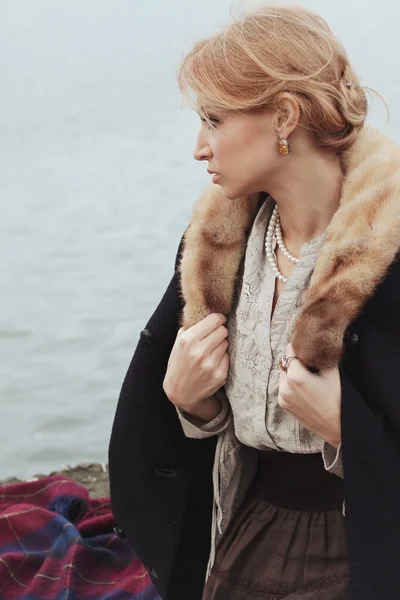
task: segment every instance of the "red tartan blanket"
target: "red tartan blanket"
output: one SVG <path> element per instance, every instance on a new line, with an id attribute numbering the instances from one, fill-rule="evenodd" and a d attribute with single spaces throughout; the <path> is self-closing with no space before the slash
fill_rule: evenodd
<path id="1" fill-rule="evenodd" d="M 0 600 L 159 600 L 159 596 L 152 585 L 149 576 L 126 540 L 122 540 L 113 533 L 114 520 L 111 511 L 109 498 L 90 500 L 86 488 L 60 474 L 33 482 L 0 486 Z"/>

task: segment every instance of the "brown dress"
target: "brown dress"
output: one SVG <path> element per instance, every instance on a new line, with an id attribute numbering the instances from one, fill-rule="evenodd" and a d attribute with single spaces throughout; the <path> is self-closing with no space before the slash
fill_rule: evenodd
<path id="1" fill-rule="evenodd" d="M 320 454 L 296 454 L 260 450 L 257 474 L 237 516 L 232 521 L 217 547 L 215 562 L 203 593 L 203 600 L 348 600 L 348 586 L 347 555 L 342 507 L 344 495 L 342 479 L 326 471 Z"/>

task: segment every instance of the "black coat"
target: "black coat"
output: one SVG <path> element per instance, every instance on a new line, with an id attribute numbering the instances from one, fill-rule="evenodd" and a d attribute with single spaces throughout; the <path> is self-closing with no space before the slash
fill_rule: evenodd
<path id="1" fill-rule="evenodd" d="M 216 439 L 194 440 L 185 438 L 174 408 L 165 395 L 162 386 L 170 353 L 176 337 L 182 305 L 179 293 L 179 275 L 175 272 L 167 291 L 142 333 L 123 385 L 113 427 L 109 453 L 112 507 L 118 523 L 148 570 L 162 598 L 168 600 L 200 600 L 209 552 L 212 498 L 212 468 Z M 346 508 L 346 522 L 352 600 L 394 600 L 400 598 L 400 262 L 394 262 L 385 278 L 346 333 L 346 351 L 340 366 L 342 386 L 342 439 Z"/>
<path id="2" fill-rule="evenodd" d="M 217 438 L 202 440 L 187 439 L 184 435 L 174 407 L 167 398 L 162 387 L 169 357 L 179 328 L 178 319 L 183 306 L 178 291 L 178 275 L 175 273 L 160 303 L 143 331 L 122 387 L 113 427 L 109 453 L 111 496 L 114 516 L 152 577 L 153 582 L 163 599 L 200 600 L 210 548 L 212 499 L 212 468 Z"/>

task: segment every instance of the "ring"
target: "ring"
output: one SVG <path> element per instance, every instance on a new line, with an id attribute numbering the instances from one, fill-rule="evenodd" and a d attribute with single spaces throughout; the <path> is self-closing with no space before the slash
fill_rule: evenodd
<path id="1" fill-rule="evenodd" d="M 288 357 L 285 355 L 285 356 L 280 357 L 279 368 L 282 372 L 287 372 L 291 360 L 299 358 L 295 356 Z"/>

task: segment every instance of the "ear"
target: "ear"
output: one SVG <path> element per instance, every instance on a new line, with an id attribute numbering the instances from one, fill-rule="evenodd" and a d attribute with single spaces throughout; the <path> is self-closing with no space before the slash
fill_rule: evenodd
<path id="1" fill-rule="evenodd" d="M 300 105 L 296 97 L 288 92 L 283 92 L 279 97 L 277 103 L 277 112 L 274 121 L 274 126 L 277 136 L 287 139 L 296 128 L 300 121 L 301 111 Z"/>

